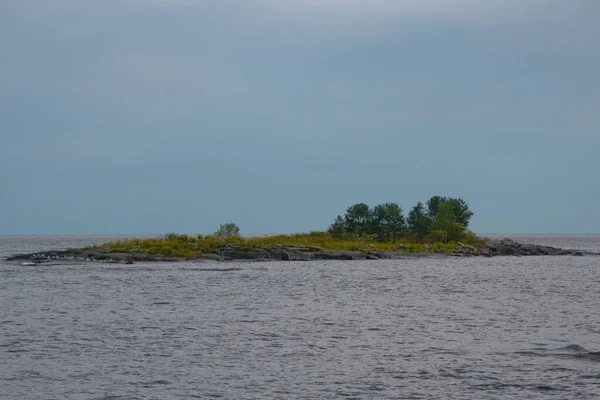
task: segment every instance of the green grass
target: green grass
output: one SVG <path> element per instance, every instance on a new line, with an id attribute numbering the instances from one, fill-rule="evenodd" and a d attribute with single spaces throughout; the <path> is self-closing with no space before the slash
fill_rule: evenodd
<path id="1" fill-rule="evenodd" d="M 419 253 L 435 251 L 441 248 L 448 252 L 452 251 L 459 245 L 455 242 L 448 243 L 421 241 L 408 238 L 399 239 L 395 242 L 380 242 L 370 237 L 342 239 L 335 238 L 326 232 L 297 233 L 296 234 L 249 238 L 238 237 L 222 238 L 210 235 L 205 236 L 201 235 L 194 236 L 173 233 L 165 235 L 163 239 L 135 239 L 122 240 L 92 247 L 89 249 L 103 249 L 115 252 L 145 253 L 156 254 L 172 257 L 196 258 L 203 254 L 214 253 L 218 254 L 223 247 L 235 245 L 239 251 L 248 251 L 261 248 L 270 248 L 278 246 L 309 246 L 332 250 L 361 251 L 369 251 L 396 250 L 402 244 L 408 252 Z M 468 233 L 463 239 L 464 243 L 476 246 L 482 245 L 486 240 Z"/>

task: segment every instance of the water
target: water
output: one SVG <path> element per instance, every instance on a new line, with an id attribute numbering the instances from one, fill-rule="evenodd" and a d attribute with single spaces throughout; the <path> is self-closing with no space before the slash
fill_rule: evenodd
<path id="1" fill-rule="evenodd" d="M 91 263 L 48 267 L 0 263 L 0 399 L 89 399 L 282 398 L 297 399 L 352 398 L 444 399 L 600 398 L 600 257 L 499 257 L 495 258 L 388 260 L 384 261 L 329 261 L 305 263 L 236 263 L 237 270 L 214 271 L 232 264 L 198 263 L 116 265 Z M 0 237 L 0 255 L 103 242 L 105 237 Z M 600 251 L 600 236 L 528 237 L 522 241 Z"/>

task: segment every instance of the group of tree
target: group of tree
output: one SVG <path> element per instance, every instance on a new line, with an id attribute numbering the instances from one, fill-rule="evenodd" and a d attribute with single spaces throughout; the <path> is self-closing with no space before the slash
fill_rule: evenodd
<path id="1" fill-rule="evenodd" d="M 406 219 L 401 207 L 395 203 L 384 203 L 371 208 L 366 203 L 359 203 L 349 207 L 344 216 L 338 215 L 327 231 L 334 237 L 356 236 L 361 237 L 367 235 L 375 236 L 379 241 L 395 241 L 400 237 L 413 237 L 420 240 L 428 238 L 434 241 L 441 241 L 460 240 L 467 230 L 468 225 L 473 213 L 466 202 L 460 198 L 433 196 L 424 204 L 420 201 L 411 209 Z"/>

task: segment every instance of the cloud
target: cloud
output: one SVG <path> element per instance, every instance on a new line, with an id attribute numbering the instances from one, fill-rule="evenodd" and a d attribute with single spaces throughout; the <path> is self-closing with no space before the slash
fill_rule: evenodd
<path id="1" fill-rule="evenodd" d="M 284 2 L 273 0 L 263 0 L 262 4 L 266 7 L 299 15 L 308 14 L 359 16 L 363 18 L 368 18 L 373 16 L 384 17 L 426 17 L 438 19 L 471 19 L 512 17 L 540 9 L 544 4 L 549 5 L 549 1 L 530 0 L 526 2 L 519 0 L 488 1 L 472 0 L 341 0 L 289 0 Z"/>
<path id="2" fill-rule="evenodd" d="M 489 30 L 502 29 L 520 44 L 567 49 L 575 47 L 587 51 L 599 33 L 594 17 L 600 10 L 600 3 L 596 0 L 580 0 L 573 2 L 558 0 L 332 0 L 255 0 L 251 1 L 233 0 L 225 2 L 214 0 L 199 1 L 181 0 L 111 0 L 136 9 L 169 8 L 175 13 L 183 13 L 220 18 L 235 31 L 262 32 L 278 32 L 279 37 L 294 40 L 293 35 L 298 34 L 304 39 L 312 38 L 321 42 L 323 38 L 383 35 L 393 32 L 409 35 L 448 26 L 478 30 L 482 32 Z"/>
<path id="3" fill-rule="evenodd" d="M 120 0 L 131 4 L 168 7 L 192 6 L 196 8 L 204 7 L 208 8 L 219 7 L 253 12 L 267 18 L 272 17 L 280 18 L 285 21 L 308 22 L 312 24 L 328 23 L 332 27 L 350 23 L 379 22 L 387 20 L 414 19 L 449 21 L 473 24 L 511 22 L 517 20 L 538 17 L 554 10 L 559 13 L 566 8 L 585 8 L 585 6 L 574 6 L 558 0 L 407 0 L 255 0 L 251 2 L 241 1 L 228 2 L 226 6 L 219 1 L 210 1 L 196 2 L 189 0 Z M 586 4 L 585 0 L 581 3 Z"/>
<path id="4" fill-rule="evenodd" d="M 557 0 L 529 0 L 525 2 L 520 0 L 374 0 L 256 0 L 251 3 L 253 7 L 303 14 L 321 13 L 326 14 L 360 14 L 367 16 L 374 14 L 390 14 L 412 16 L 432 15 L 437 16 L 454 16 L 465 15 L 469 16 L 484 15 L 517 15 L 527 11 L 533 11 L 550 7 L 557 4 Z M 158 5 L 166 7 L 189 6 L 201 7 L 220 4 L 220 1 L 208 1 L 200 2 L 189 0 L 119 0 L 124 3 L 153 6 Z M 228 3 L 228 7 L 239 7 L 249 4 L 244 1 L 233 1 Z"/>
<path id="5" fill-rule="evenodd" d="M 197 1 L 191 0 L 120 0 L 125 1 L 132 3 L 136 3 L 142 5 L 146 5 L 163 7 L 184 6 L 198 6 L 202 3 Z"/>

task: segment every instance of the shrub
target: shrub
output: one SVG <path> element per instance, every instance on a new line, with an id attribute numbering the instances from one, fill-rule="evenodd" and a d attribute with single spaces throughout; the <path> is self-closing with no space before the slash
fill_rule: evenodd
<path id="1" fill-rule="evenodd" d="M 227 238 L 238 237 L 240 233 L 240 228 L 234 223 L 223 223 L 225 224 L 221 224 L 219 230 L 215 232 L 214 236 L 221 238 Z"/>
<path id="2" fill-rule="evenodd" d="M 467 230 L 463 235 L 462 239 L 460 240 L 466 244 L 478 247 L 483 245 L 484 243 L 485 245 L 486 240 L 485 238 L 479 237 L 473 232 L 469 230 Z"/>
<path id="3" fill-rule="evenodd" d="M 427 240 L 431 242 L 446 242 L 447 238 L 447 236 L 446 231 L 440 230 L 433 230 L 429 232 L 429 233 L 426 237 Z"/>

